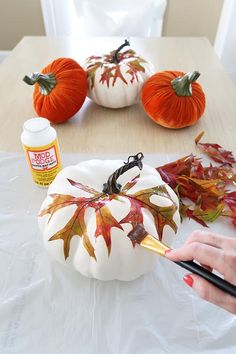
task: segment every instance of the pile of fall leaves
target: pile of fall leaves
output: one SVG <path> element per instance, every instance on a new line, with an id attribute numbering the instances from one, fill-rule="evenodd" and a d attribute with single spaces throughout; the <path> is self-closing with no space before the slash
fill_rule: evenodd
<path id="1" fill-rule="evenodd" d="M 208 155 L 217 165 L 211 163 L 207 166 L 203 166 L 201 158 L 195 156 L 191 154 L 168 164 L 156 168 L 162 178 L 170 187 L 174 189 L 179 198 L 180 204 L 180 213 L 182 217 L 187 217 L 193 219 L 205 227 L 208 222 L 212 222 L 221 217 L 230 217 L 235 228 L 236 226 L 236 191 L 232 189 L 236 184 L 236 170 L 232 167 L 236 161 L 232 153 L 226 150 L 217 144 L 205 143 L 199 143 L 204 133 L 203 131 L 196 137 L 195 142 L 199 149 Z"/>

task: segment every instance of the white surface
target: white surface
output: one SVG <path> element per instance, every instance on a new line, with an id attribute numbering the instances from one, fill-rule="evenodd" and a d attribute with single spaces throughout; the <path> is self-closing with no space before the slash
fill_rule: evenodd
<path id="1" fill-rule="evenodd" d="M 0 153 L 0 193 L 1 197 L 0 222 L 0 354 L 113 354 L 184 354 L 236 354 L 236 317 L 213 305 L 199 299 L 181 280 L 185 271 L 169 261 L 159 258 L 156 270 L 130 283 L 117 281 L 105 282 L 86 278 L 56 262 L 50 262 L 42 243 L 37 224 L 37 213 L 47 191 L 33 185 L 24 156 L 19 154 Z M 174 246 L 182 244 L 191 230 L 198 228 L 197 224 L 185 220 L 175 241 Z M 236 232 L 229 224 L 222 220 L 212 225 L 211 230 L 226 233 L 233 236 Z M 145 162 L 154 166 L 168 162 L 164 156 L 146 155 Z M 63 155 L 65 166 L 92 157 L 72 155 Z M 127 159 L 124 155 L 117 158 Z"/>

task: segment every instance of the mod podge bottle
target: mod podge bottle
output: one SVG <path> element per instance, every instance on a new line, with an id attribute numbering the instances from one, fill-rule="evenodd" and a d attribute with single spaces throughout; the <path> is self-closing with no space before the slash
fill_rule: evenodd
<path id="1" fill-rule="evenodd" d="M 61 161 L 59 148 L 58 143 L 56 130 L 51 126 L 49 121 L 44 118 L 39 117 L 37 118 L 33 118 L 26 121 L 23 126 L 23 131 L 21 135 L 21 139 L 27 159 L 31 172 L 34 182 L 38 185 L 43 187 L 47 187 L 53 181 L 57 174 L 61 169 Z"/>

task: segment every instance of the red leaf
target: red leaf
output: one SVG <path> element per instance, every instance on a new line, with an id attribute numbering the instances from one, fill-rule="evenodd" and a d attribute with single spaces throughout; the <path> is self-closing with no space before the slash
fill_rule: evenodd
<path id="1" fill-rule="evenodd" d="M 231 210 L 235 210 L 236 213 L 236 191 L 232 191 L 234 192 L 227 193 L 225 194 L 224 199 L 225 203 L 228 205 Z"/>
<path id="2" fill-rule="evenodd" d="M 140 174 L 136 176 L 130 181 L 125 184 L 122 189 L 122 192 L 125 193 L 133 187 L 138 181 L 140 177 Z"/>
<path id="3" fill-rule="evenodd" d="M 206 223 L 201 219 L 195 215 L 194 214 L 194 210 L 192 210 L 186 206 L 182 204 L 180 208 L 181 217 L 182 216 L 187 217 L 194 220 L 195 221 L 205 227 L 208 227 Z"/>
<path id="4" fill-rule="evenodd" d="M 129 213 L 120 221 L 120 224 L 126 223 L 130 223 L 134 229 L 138 224 L 143 224 L 143 215 L 141 211 L 142 205 L 142 203 L 138 200 L 131 198 L 129 198 L 130 204 L 131 204 Z"/>
<path id="5" fill-rule="evenodd" d="M 104 206 L 102 207 L 98 207 L 95 212 L 96 214 L 96 222 L 97 228 L 96 226 L 95 236 L 96 238 L 100 236 L 102 236 L 104 239 L 106 243 L 108 251 L 108 254 L 110 254 L 111 248 L 111 229 L 112 227 L 116 227 L 122 230 L 123 230 L 122 226 L 118 222 L 112 215 L 108 207 Z"/>
<path id="6" fill-rule="evenodd" d="M 195 157 L 195 156 L 191 154 L 175 161 L 162 166 L 156 168 L 165 182 L 168 183 L 171 188 L 175 188 L 178 183 L 176 182 L 177 176 L 184 176 L 182 175 L 190 176 L 191 174 L 191 170 L 197 166 L 199 165 L 199 159 Z"/>
<path id="7" fill-rule="evenodd" d="M 232 164 L 236 162 L 236 161 L 231 151 L 228 151 L 219 145 L 215 143 L 199 143 L 204 133 L 205 132 L 201 132 L 195 139 L 195 142 L 198 147 L 204 152 L 213 160 L 216 162 L 223 164 L 227 164 L 231 166 L 232 166 Z"/>
<path id="8" fill-rule="evenodd" d="M 79 189 L 91 194 L 95 195 L 99 196 L 97 195 L 101 195 L 104 194 L 97 191 L 91 187 L 80 183 L 78 182 L 76 182 L 70 179 L 67 179 L 71 185 Z"/>
<path id="9" fill-rule="evenodd" d="M 143 223 L 142 207 L 146 209 L 152 214 L 158 234 L 160 240 L 162 239 L 163 231 L 165 225 L 169 225 L 176 233 L 177 230 L 177 226 L 173 220 L 173 216 L 178 207 L 175 204 L 172 200 L 165 186 L 163 184 L 158 186 L 142 190 L 141 190 L 133 194 L 128 194 L 124 195 L 129 199 L 131 205 L 130 210 L 127 216 L 120 221 L 121 224 L 126 222 L 131 223 L 134 228 L 138 223 Z M 152 203 L 150 199 L 153 195 L 161 196 L 165 197 L 172 201 L 171 205 L 167 207 L 162 207 Z"/>

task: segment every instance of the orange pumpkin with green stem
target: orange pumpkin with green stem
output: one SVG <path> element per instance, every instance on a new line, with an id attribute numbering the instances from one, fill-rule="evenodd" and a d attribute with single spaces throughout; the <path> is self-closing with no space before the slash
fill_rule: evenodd
<path id="1" fill-rule="evenodd" d="M 179 71 L 162 71 L 164 72 L 159 72 L 150 77 L 144 84 L 142 89 L 141 98 L 144 109 L 150 118 L 160 125 L 169 128 L 177 129 L 193 125 L 202 115 L 205 109 L 206 102 L 205 101 L 205 95 L 200 84 L 196 82 L 197 78 L 201 75 L 196 71 L 186 74 Z"/>
<path id="2" fill-rule="evenodd" d="M 86 97 L 87 91 L 87 87 L 86 74 L 82 67 L 74 60 L 70 58 L 58 58 L 48 65 L 39 73 L 37 72 L 23 78 L 26 83 L 30 85 L 35 85 L 33 94 L 34 108 L 37 114 L 42 117 L 46 118 L 53 123 L 60 123 L 65 121 L 72 117 L 82 106 Z"/>

